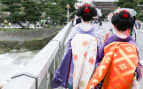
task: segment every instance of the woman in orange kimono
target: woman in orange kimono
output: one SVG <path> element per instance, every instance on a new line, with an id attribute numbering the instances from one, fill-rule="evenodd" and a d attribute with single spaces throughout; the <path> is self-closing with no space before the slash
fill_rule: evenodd
<path id="1" fill-rule="evenodd" d="M 136 45 L 133 39 L 125 34 L 125 31 L 130 28 L 132 23 L 130 14 L 125 10 L 124 10 L 117 14 L 114 14 L 112 18 L 112 23 L 115 29 L 116 33 L 116 34 L 107 39 L 102 49 L 103 49 L 103 59 L 102 59 L 100 64 L 97 68 L 92 77 L 86 88 L 87 89 L 93 89 L 97 85 L 103 80 L 102 88 L 100 89 L 131 89 L 133 85 L 133 82 L 136 69 L 139 63 L 138 59 L 138 55 Z"/>

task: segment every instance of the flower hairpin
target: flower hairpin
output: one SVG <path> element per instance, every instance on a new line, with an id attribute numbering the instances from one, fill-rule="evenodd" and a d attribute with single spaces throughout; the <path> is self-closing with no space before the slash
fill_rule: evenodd
<path id="1" fill-rule="evenodd" d="M 126 13 L 125 12 L 122 16 L 125 18 L 128 18 L 130 16 Z"/>
<path id="2" fill-rule="evenodd" d="M 85 8 L 84 11 L 84 13 L 90 13 L 90 9 L 89 8 Z"/>

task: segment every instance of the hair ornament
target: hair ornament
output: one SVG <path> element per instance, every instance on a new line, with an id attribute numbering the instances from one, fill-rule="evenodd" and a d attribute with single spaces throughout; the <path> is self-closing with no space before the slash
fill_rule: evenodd
<path id="1" fill-rule="evenodd" d="M 85 4 L 84 7 L 90 7 L 90 5 L 89 4 Z"/>
<path id="2" fill-rule="evenodd" d="M 129 11 L 126 10 L 122 10 L 127 13 Z"/>
<path id="3" fill-rule="evenodd" d="M 117 12 L 114 14 L 119 14 L 119 12 Z"/>
<path id="4" fill-rule="evenodd" d="M 84 11 L 84 13 L 90 13 L 90 9 L 89 8 L 85 8 Z"/>
<path id="5" fill-rule="evenodd" d="M 125 12 L 122 16 L 125 18 L 128 18 L 130 16 L 126 13 Z"/>

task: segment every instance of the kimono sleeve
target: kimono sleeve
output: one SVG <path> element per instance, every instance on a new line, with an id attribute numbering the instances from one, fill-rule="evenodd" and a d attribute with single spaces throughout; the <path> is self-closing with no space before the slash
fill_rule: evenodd
<path id="1" fill-rule="evenodd" d="M 92 89 L 93 88 L 103 80 L 105 76 L 112 61 L 113 51 L 110 51 L 106 53 L 101 62 L 99 66 L 93 75 L 89 83 L 88 84 L 86 89 Z"/>
<path id="2" fill-rule="evenodd" d="M 72 58 L 72 50 L 70 49 L 68 49 L 61 63 L 56 71 L 56 72 L 52 80 L 52 88 L 56 88 L 60 86 L 64 87 L 65 89 L 68 79 L 68 75 L 69 71 Z"/>

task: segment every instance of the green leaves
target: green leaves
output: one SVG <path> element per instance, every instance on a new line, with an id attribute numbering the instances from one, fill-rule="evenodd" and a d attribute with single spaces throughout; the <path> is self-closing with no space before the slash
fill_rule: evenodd
<path id="1" fill-rule="evenodd" d="M 1 10 L 9 12 L 11 14 L 4 19 L 6 19 L 11 22 L 13 23 L 17 23 L 21 22 L 28 21 L 32 23 L 36 23 L 35 22 L 40 20 L 41 19 L 46 19 L 47 17 L 51 17 L 50 18 L 53 24 L 54 23 L 59 23 L 61 24 L 65 22 L 67 18 L 67 12 L 66 5 L 69 4 L 70 4 L 71 8 L 70 7 L 70 12 L 74 11 L 74 4 L 76 0 L 0 0 L 0 1 L 3 5 L 5 7 Z M 43 17 L 42 13 L 46 13 Z"/>
<path id="2" fill-rule="evenodd" d="M 42 12 L 41 8 L 38 3 L 34 2 L 30 0 L 2 0 L 1 3 L 7 7 L 3 9 L 3 11 L 7 11 L 11 14 L 4 19 L 6 19 L 11 22 L 14 23 L 19 23 L 23 22 L 28 21 L 31 23 L 35 23 L 36 21 L 40 20 L 40 17 Z"/>
<path id="3" fill-rule="evenodd" d="M 138 0 L 136 1 L 140 4 L 143 4 L 143 0 Z"/>
<path id="4" fill-rule="evenodd" d="M 47 14 L 48 17 L 51 17 L 53 23 L 56 23 L 54 22 L 58 23 L 62 24 L 62 23 L 66 22 L 67 16 L 67 12 L 66 5 L 69 4 L 71 8 L 70 7 L 70 12 L 71 14 L 74 10 L 74 8 L 75 0 L 48 0 L 47 2 L 49 3 L 45 4 L 46 10 L 45 10 Z"/>
<path id="5" fill-rule="evenodd" d="M 140 11 L 143 10 L 142 7 L 137 6 L 140 4 L 143 4 L 143 0 L 119 0 L 117 3 L 118 6 L 122 8 L 131 8 L 136 10 L 137 12 L 137 17 L 136 15 L 137 19 L 138 19 L 143 21 L 143 12 Z"/>
<path id="6" fill-rule="evenodd" d="M 137 4 L 138 3 L 134 0 L 119 0 L 117 3 L 118 6 L 125 8 L 136 8 Z"/>

